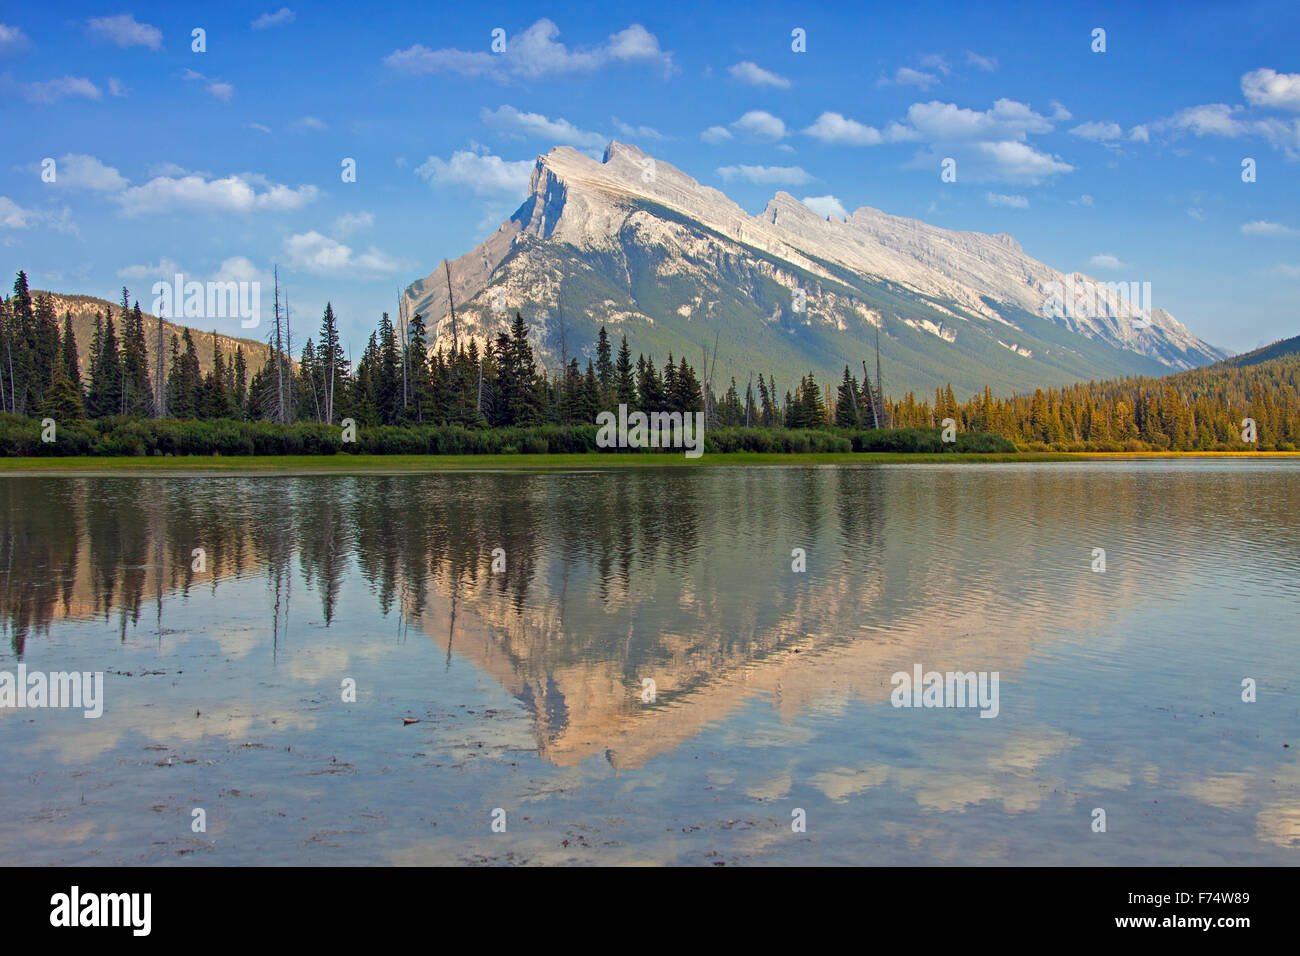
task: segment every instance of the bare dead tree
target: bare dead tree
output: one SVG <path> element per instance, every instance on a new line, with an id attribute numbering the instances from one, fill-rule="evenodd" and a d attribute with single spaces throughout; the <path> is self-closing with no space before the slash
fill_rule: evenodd
<path id="1" fill-rule="evenodd" d="M 160 419 L 165 418 L 165 396 L 166 392 L 164 374 L 164 341 L 163 318 L 158 316 L 158 327 L 156 372 L 157 390 L 158 396 L 156 406 L 157 413 L 156 417 Z"/>
<path id="2" fill-rule="evenodd" d="M 278 287 L 278 265 L 274 270 L 274 309 L 275 331 L 275 353 L 277 384 L 277 422 L 282 424 L 286 422 L 285 413 L 282 356 L 281 326 Z"/>
<path id="3" fill-rule="evenodd" d="M 453 357 L 458 353 L 458 330 L 456 317 L 454 309 L 454 301 L 453 296 L 449 261 L 444 259 L 445 272 L 448 291 L 449 305 L 449 311 L 452 325 L 453 341 Z"/>

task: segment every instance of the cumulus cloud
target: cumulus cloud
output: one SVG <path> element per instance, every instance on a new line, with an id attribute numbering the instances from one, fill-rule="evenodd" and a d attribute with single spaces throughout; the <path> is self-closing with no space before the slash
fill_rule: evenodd
<path id="1" fill-rule="evenodd" d="M 883 141 L 881 134 L 875 128 L 845 117 L 839 113 L 827 111 L 822 113 L 814 123 L 802 132 L 826 144 L 859 146 L 866 145 L 877 145 Z"/>
<path id="2" fill-rule="evenodd" d="M 1244 74 L 1241 81 L 1241 87 L 1247 102 L 1254 106 L 1300 110 L 1300 73 L 1282 74 L 1268 68 L 1262 68 Z"/>
<path id="3" fill-rule="evenodd" d="M 731 124 L 734 129 L 757 138 L 775 140 L 783 138 L 786 134 L 786 127 L 783 121 L 772 114 L 762 110 L 750 110 Z"/>
<path id="4" fill-rule="evenodd" d="M 295 18 L 294 12 L 290 8 L 284 7 L 273 13 L 264 13 L 250 23 L 250 27 L 255 30 L 262 30 L 277 26 L 288 24 L 293 22 Z"/>
<path id="5" fill-rule="evenodd" d="M 1129 267 L 1112 254 L 1108 253 L 1093 255 L 1089 260 L 1090 265 L 1097 268 L 1111 270 L 1116 270 Z"/>
<path id="6" fill-rule="evenodd" d="M 780 184 L 803 185 L 812 181 L 813 177 L 801 168 L 754 165 L 732 165 L 718 168 L 717 173 L 728 183 L 735 179 L 740 179 L 756 184 Z"/>
<path id="7" fill-rule="evenodd" d="M 1098 142 L 1113 142 L 1121 138 L 1123 134 L 1123 130 L 1117 123 L 1111 122 L 1089 121 L 1067 131 L 1072 135 L 1087 140 Z"/>
<path id="8" fill-rule="evenodd" d="M 1029 207 L 1029 201 L 1025 196 L 1018 195 L 997 194 L 990 192 L 985 195 L 989 205 L 1024 209 Z"/>
<path id="9" fill-rule="evenodd" d="M 1185 108 L 1167 119 L 1154 124 L 1159 128 L 1191 132 L 1197 136 L 1213 135 L 1234 138 L 1248 132 L 1250 127 L 1239 115 L 1243 108 L 1239 105 L 1232 106 L 1225 104 L 1206 104 Z"/>
<path id="10" fill-rule="evenodd" d="M 304 185 L 296 189 L 280 184 L 269 183 L 265 178 L 254 174 L 244 173 L 213 180 L 197 173 L 180 176 L 157 176 L 140 186 L 130 187 L 116 197 L 126 216 L 163 215 L 181 211 L 247 213 L 261 211 L 289 211 L 301 208 L 318 198 L 318 189 L 311 185 Z"/>
<path id="11" fill-rule="evenodd" d="M 606 138 L 602 134 L 581 130 L 568 121 L 560 118 L 552 120 L 541 114 L 522 112 L 511 105 L 503 105 L 494 111 L 483 108 L 479 115 L 485 124 L 507 135 L 524 139 L 542 139 L 551 143 L 591 147 L 603 146 Z"/>
<path id="12" fill-rule="evenodd" d="M 154 26 L 137 22 L 131 14 L 121 14 L 115 16 L 92 18 L 87 21 L 86 26 L 88 32 L 93 36 L 111 43 L 121 48 L 141 46 L 154 50 L 162 49 L 162 32 Z"/>
<path id="13" fill-rule="evenodd" d="M 106 165 L 95 157 L 84 154 L 66 154 L 56 161 L 56 176 L 52 185 L 58 188 L 68 188 L 104 192 L 116 192 L 128 186 L 128 180 L 121 175 L 117 169 Z"/>
<path id="14" fill-rule="evenodd" d="M 283 249 L 290 268 L 317 275 L 363 274 L 372 275 L 390 275 L 402 268 L 402 263 L 373 247 L 367 252 L 358 254 L 351 247 L 314 231 L 289 236 L 284 242 Z"/>
<path id="15" fill-rule="evenodd" d="M 715 125 L 708 128 L 701 133 L 701 138 L 705 143 L 716 144 L 733 139 L 732 133 L 724 126 Z"/>
<path id="16" fill-rule="evenodd" d="M 938 101 L 912 104 L 904 121 L 889 124 L 884 133 L 885 140 L 892 142 L 918 141 L 930 144 L 928 150 L 922 152 L 906 165 L 914 169 L 936 169 L 944 159 L 956 159 L 959 178 L 966 181 L 1000 181 L 1033 184 L 1055 175 L 1072 171 L 1074 167 L 1057 157 L 1038 151 L 1026 141 L 1029 135 L 1052 131 L 1056 115 L 1069 114 L 1055 103 L 1056 114 L 1050 118 L 1036 112 L 1026 104 L 1007 99 L 998 99 L 990 110 L 978 111 Z"/>
<path id="17" fill-rule="evenodd" d="M 384 59 L 385 65 L 396 72 L 412 75 L 451 73 L 473 77 L 484 76 L 503 81 L 511 79 L 535 80 L 543 77 L 592 72 L 611 65 L 630 64 L 658 65 L 667 74 L 673 70 L 672 54 L 661 49 L 657 38 L 638 23 L 609 36 L 605 43 L 586 50 L 571 50 L 556 39 L 561 31 L 550 19 L 540 19 L 521 33 L 507 36 L 505 52 L 467 51 L 451 48 L 433 50 L 419 43 L 393 52 Z"/>
<path id="18" fill-rule="evenodd" d="M 1024 140 L 1028 134 L 1050 132 L 1053 128 L 1052 120 L 1035 112 L 1026 104 L 1004 98 L 996 101 L 990 110 L 977 111 L 938 101 L 913 104 L 908 110 L 907 123 L 923 137 L 932 141 L 969 141 Z"/>
<path id="19" fill-rule="evenodd" d="M 414 171 L 432 185 L 443 186 L 463 186 L 480 195 L 508 195 L 522 198 L 526 195 L 533 164 L 531 160 L 507 161 L 496 155 L 466 150 L 458 150 L 447 161 L 432 155 Z"/>
<path id="20" fill-rule="evenodd" d="M 729 67 L 729 73 L 735 79 L 753 86 L 783 88 L 789 88 L 791 84 L 790 79 L 762 68 L 750 61 L 744 61 Z"/>
<path id="21" fill-rule="evenodd" d="M 803 204 L 824 217 L 835 217 L 843 219 L 848 218 L 848 213 L 838 198 L 832 195 L 816 197 L 805 197 L 801 200 Z"/>
<path id="22" fill-rule="evenodd" d="M 65 76 L 58 79 L 24 84 L 21 88 L 23 96 L 28 102 L 38 105 L 48 105 L 66 97 L 82 98 L 97 101 L 102 98 L 101 91 L 88 79 L 81 77 Z"/>

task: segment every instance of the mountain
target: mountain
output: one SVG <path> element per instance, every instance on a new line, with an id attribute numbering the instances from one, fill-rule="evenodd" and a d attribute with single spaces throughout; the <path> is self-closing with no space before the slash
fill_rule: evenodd
<path id="1" fill-rule="evenodd" d="M 93 340 L 96 314 L 104 315 L 110 306 L 119 341 L 122 335 L 121 306 L 93 296 L 48 292 L 32 289 L 32 299 L 45 293 L 51 297 L 62 335 L 64 315 L 71 312 L 73 329 L 78 348 L 79 367 L 84 381 L 89 378 L 89 353 Z M 250 379 L 269 359 L 270 348 L 265 342 L 217 334 L 224 357 L 233 356 L 236 345 L 243 349 Z M 214 331 L 191 328 L 190 332 L 198 353 L 201 372 L 206 375 L 212 368 Z M 146 311 L 144 323 L 146 344 L 149 356 L 149 371 L 153 376 L 159 318 Z M 166 319 L 162 319 L 165 355 L 169 368 L 171 336 L 174 332 L 180 338 L 185 327 Z"/>
<path id="2" fill-rule="evenodd" d="M 1139 330 L 1122 297 L 1094 315 L 1065 299 L 1065 315 L 1044 317 L 1044 301 L 1087 276 L 1064 274 L 1027 256 L 1013 237 L 946 230 L 865 207 L 843 220 L 824 218 L 787 193 L 778 192 L 759 215 L 751 215 L 720 192 L 632 146 L 613 141 L 599 162 L 570 147 L 556 147 L 535 162 L 528 198 L 492 236 L 450 264 L 459 335 L 492 338 L 519 310 L 531 327 L 540 363 L 556 371 L 563 346 L 570 356 L 591 354 L 599 325 L 662 363 L 670 351 L 695 363 L 718 339 L 718 390 L 734 375 L 742 390 L 751 372 L 774 373 L 782 391 L 810 370 L 828 380 L 872 357 L 878 329 L 886 390 L 928 392 L 949 382 L 965 393 L 991 386 L 996 393 L 1126 374 L 1157 375 L 1222 359 L 1228 354 L 1202 342 L 1164 310 L 1137 311 Z M 446 277 L 441 267 L 404 290 L 403 306 L 424 315 L 439 344 L 451 344 Z"/>
<path id="3" fill-rule="evenodd" d="M 1300 354 L 1300 336 L 1294 336 L 1234 357 L 1227 360 L 1224 364 L 1237 367 L 1246 367 L 1293 355 Z"/>

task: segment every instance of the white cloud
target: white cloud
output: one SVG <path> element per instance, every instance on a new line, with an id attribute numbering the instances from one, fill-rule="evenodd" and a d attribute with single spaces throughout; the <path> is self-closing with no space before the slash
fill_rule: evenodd
<path id="1" fill-rule="evenodd" d="M 13 229 L 28 229 L 32 223 L 40 218 L 37 212 L 23 208 L 7 197 L 0 196 L 0 226 Z"/>
<path id="2" fill-rule="evenodd" d="M 750 85 L 780 88 L 789 88 L 791 84 L 790 79 L 762 68 L 750 61 L 744 61 L 729 67 L 729 72 L 733 78 Z"/>
<path id="3" fill-rule="evenodd" d="M 838 198 L 832 195 L 817 197 L 805 197 L 800 201 L 808 207 L 823 217 L 835 217 L 843 219 L 848 218 L 848 213 Z"/>
<path id="4" fill-rule="evenodd" d="M 541 114 L 522 112 L 510 105 L 503 105 L 493 112 L 485 107 L 480 111 L 480 117 L 485 124 L 505 134 L 519 138 L 545 140 L 550 143 L 592 147 L 599 147 L 605 145 L 606 137 L 598 133 L 581 130 L 568 121 L 560 118 L 552 120 Z"/>
<path id="5" fill-rule="evenodd" d="M 590 72 L 612 65 L 637 63 L 661 66 L 666 75 L 673 70 L 672 54 L 661 49 L 658 39 L 638 23 L 610 36 L 605 43 L 591 49 L 570 51 L 566 45 L 556 40 L 560 32 L 558 26 L 549 19 L 540 19 L 521 33 L 507 36 L 505 52 L 467 51 L 452 48 L 433 50 L 419 44 L 389 54 L 384 61 L 385 65 L 398 72 L 416 75 L 439 73 L 455 73 L 467 76 L 488 76 L 499 80 L 516 79 L 538 79 L 542 77 Z"/>
<path id="6" fill-rule="evenodd" d="M 1300 110 L 1300 73 L 1282 74 L 1268 68 L 1261 68 L 1242 75 L 1241 88 L 1246 99 L 1252 106 Z"/>
<path id="7" fill-rule="evenodd" d="M 121 203 L 124 215 L 170 214 L 177 211 L 220 212 L 290 211 L 300 208 L 317 199 L 318 191 L 315 186 L 305 185 L 295 189 L 284 185 L 268 183 L 264 177 L 246 173 L 212 180 L 196 173 L 181 177 L 159 176 L 140 186 L 129 188 L 115 198 Z M 256 185 L 264 185 L 260 193 Z"/>
<path id="8" fill-rule="evenodd" d="M 137 22 L 131 14 L 121 14 L 113 16 L 88 19 L 86 26 L 90 34 L 122 48 L 141 46 L 154 50 L 162 49 L 162 32 L 154 26 Z"/>
<path id="9" fill-rule="evenodd" d="M 184 271 L 175 261 L 164 256 L 156 265 L 145 264 L 130 265 L 117 270 L 116 275 L 120 278 L 129 280 L 148 281 L 171 280 L 175 275 Z"/>
<path id="10" fill-rule="evenodd" d="M 369 229 L 373 227 L 375 220 L 374 214 L 367 211 L 356 213 L 351 213 L 340 216 L 335 220 L 332 231 L 336 237 L 342 239 L 361 229 Z"/>
<path id="11" fill-rule="evenodd" d="M 1112 142 L 1122 138 L 1123 130 L 1117 123 L 1109 122 L 1089 121 L 1067 131 L 1072 135 L 1087 140 L 1098 142 Z"/>
<path id="12" fill-rule="evenodd" d="M 71 211 L 65 206 L 58 212 L 45 212 L 23 208 L 7 197 L 0 196 L 0 227 L 12 229 L 26 229 L 38 224 L 44 224 L 50 229 L 80 237 L 79 229 L 71 217 Z M 8 239 L 2 245 L 10 244 Z"/>
<path id="13" fill-rule="evenodd" d="M 1257 220 L 1241 225 L 1240 230 L 1243 235 L 1271 238 L 1294 238 L 1300 235 L 1300 230 L 1270 221 Z"/>
<path id="14" fill-rule="evenodd" d="M 998 67 L 998 61 L 996 57 L 984 57 L 972 51 L 967 50 L 965 55 L 968 63 L 985 72 L 994 72 Z"/>
<path id="15" fill-rule="evenodd" d="M 119 78 L 110 77 L 108 81 L 108 89 L 111 96 L 118 97 L 125 97 L 130 91 Z"/>
<path id="16" fill-rule="evenodd" d="M 274 280 L 273 275 L 269 275 L 264 271 L 258 269 L 247 257 L 238 256 L 224 259 L 215 274 L 211 277 L 213 281 L 224 282 L 228 281 L 243 282 L 252 282 L 257 281 L 269 286 Z"/>
<path id="17" fill-rule="evenodd" d="M 633 126 L 621 121 L 616 117 L 612 117 L 613 124 L 620 133 L 630 138 L 644 140 L 662 140 L 666 137 L 651 126 Z"/>
<path id="18" fill-rule="evenodd" d="M 218 99 L 228 103 L 231 99 L 234 93 L 234 86 L 227 82 L 215 82 L 208 85 L 207 89 L 209 93 Z"/>
<path id="19" fill-rule="evenodd" d="M 1041 115 L 1025 104 L 1010 99 L 998 99 L 990 110 L 977 111 L 938 101 L 911 104 L 905 122 L 888 124 L 883 137 L 889 142 L 922 141 L 930 146 L 907 164 L 907 168 L 934 170 L 947 158 L 957 160 L 958 178 L 964 181 L 1000 181 L 1033 184 L 1055 175 L 1072 171 L 1074 167 L 1055 156 L 1040 152 L 1026 142 L 1029 134 L 1050 132 L 1057 117 L 1070 115 L 1058 104 L 1053 104 L 1055 111 L 1051 118 Z"/>
<path id="20" fill-rule="evenodd" d="M 1127 268 L 1126 264 L 1122 262 L 1112 254 L 1107 253 L 1094 255 L 1090 258 L 1089 262 L 1093 267 L 1110 270 L 1115 270 Z"/>
<path id="21" fill-rule="evenodd" d="M 314 116 L 304 116 L 295 121 L 290 124 L 290 129 L 301 130 L 307 130 L 322 131 L 328 129 L 327 123 Z"/>
<path id="22" fill-rule="evenodd" d="M 1279 275 L 1290 278 L 1300 278 L 1300 265 L 1280 264 L 1274 267 L 1274 272 Z"/>
<path id="23" fill-rule="evenodd" d="M 882 135 L 875 128 L 861 123 L 834 112 L 823 112 L 814 123 L 802 132 L 807 135 L 811 136 L 826 144 L 843 145 L 876 145 L 882 142 Z"/>
<path id="24" fill-rule="evenodd" d="M 39 105 L 51 104 L 65 97 L 78 97 L 96 101 L 100 100 L 102 95 L 99 89 L 88 79 L 80 77 L 66 76 L 61 78 L 47 81 L 24 84 L 22 88 L 23 96 L 31 103 Z"/>
<path id="25" fill-rule="evenodd" d="M 1083 194 L 1076 200 L 1069 200 L 1070 204 L 1082 206 L 1090 208 L 1094 207 L 1094 200 L 1092 196 L 1088 194 Z"/>
<path id="26" fill-rule="evenodd" d="M 997 194 L 990 192 L 985 195 L 989 205 L 1024 209 L 1029 208 L 1029 202 L 1026 197 L 1018 195 Z"/>
<path id="27" fill-rule="evenodd" d="M 10 55 L 18 52 L 27 46 L 27 38 L 20 28 L 0 23 L 0 56 Z"/>
<path id="28" fill-rule="evenodd" d="M 877 85 L 907 85 L 916 86 L 924 90 L 928 89 L 939 82 L 939 78 L 933 74 L 927 73 L 908 67 L 899 67 L 892 79 L 882 78 Z"/>
<path id="29" fill-rule="evenodd" d="M 931 141 L 963 141 L 1024 140 L 1029 133 L 1043 133 L 1053 130 L 1052 120 L 1035 112 L 1026 104 L 1004 98 L 996 101 L 990 110 L 978 111 L 958 107 L 954 104 L 935 101 L 914 104 L 908 109 L 907 122 L 923 137 Z"/>
<path id="30" fill-rule="evenodd" d="M 251 122 L 244 125 L 248 128 L 253 129 L 265 133 L 270 133 L 271 129 L 267 126 L 260 123 Z"/>
<path id="31" fill-rule="evenodd" d="M 294 12 L 286 6 L 273 13 L 264 13 L 250 23 L 250 27 L 255 30 L 262 30 L 272 27 L 292 23 L 295 18 Z"/>
<path id="32" fill-rule="evenodd" d="M 705 143 L 716 144 L 732 139 L 733 135 L 729 130 L 722 126 L 715 125 L 708 128 L 701 133 L 701 138 Z"/>
<path id="33" fill-rule="evenodd" d="M 70 188 L 104 192 L 116 192 L 127 187 L 128 181 L 115 168 L 105 165 L 95 157 L 83 154 L 66 154 L 57 160 L 54 186 L 62 188 Z"/>
<path id="34" fill-rule="evenodd" d="M 531 160 L 507 161 L 498 156 L 465 150 L 456 151 L 447 161 L 432 155 L 414 171 L 433 185 L 464 186 L 479 195 L 507 194 L 524 198 L 534 164 Z"/>
<path id="35" fill-rule="evenodd" d="M 1053 175 L 1072 171 L 1074 167 L 1054 156 L 1041 153 L 1024 143 L 1014 142 L 977 143 L 977 152 L 980 158 L 986 161 L 990 171 L 1011 182 L 1036 183 Z M 977 169 L 983 170 L 983 164 L 977 164 Z"/>
<path id="36" fill-rule="evenodd" d="M 738 178 L 756 184 L 780 184 L 803 185 L 812 181 L 813 177 L 801 168 L 753 165 L 735 165 L 718 168 L 717 172 L 726 183 Z"/>
<path id="37" fill-rule="evenodd" d="M 760 138 L 775 140 L 783 138 L 786 134 L 786 127 L 783 121 L 772 114 L 762 110 L 750 110 L 731 124 L 733 128 L 747 134 Z"/>
<path id="38" fill-rule="evenodd" d="M 372 247 L 369 251 L 358 255 L 348 246 L 314 231 L 292 235 L 285 240 L 283 248 L 290 268 L 318 275 L 332 275 L 361 273 L 371 275 L 388 275 L 396 272 L 403 267 L 398 261 Z"/>
<path id="39" fill-rule="evenodd" d="M 1249 132 L 1250 126 L 1236 115 L 1243 109 L 1240 105 L 1232 106 L 1225 104 L 1206 104 L 1185 108 L 1168 119 L 1151 124 L 1158 128 L 1192 132 L 1197 136 L 1214 135 L 1234 138 Z"/>
<path id="40" fill-rule="evenodd" d="M 1149 128 L 1145 125 L 1135 125 L 1129 132 L 1129 140 L 1136 142 L 1141 142 L 1146 143 L 1150 141 L 1150 135 Z"/>

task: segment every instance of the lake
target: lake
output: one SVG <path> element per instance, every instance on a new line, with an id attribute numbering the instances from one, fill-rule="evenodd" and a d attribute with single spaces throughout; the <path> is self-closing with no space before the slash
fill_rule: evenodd
<path id="1" fill-rule="evenodd" d="M 0 706 L 0 864 L 134 864 L 1297 864 L 1300 850 L 1300 462 L 1241 459 L 1008 464 L 714 467 L 384 475 L 0 478 L 0 674 L 102 673 L 102 716 L 86 718 L 86 708 Z M 962 674 L 978 678 L 997 701 L 961 700 Z"/>

